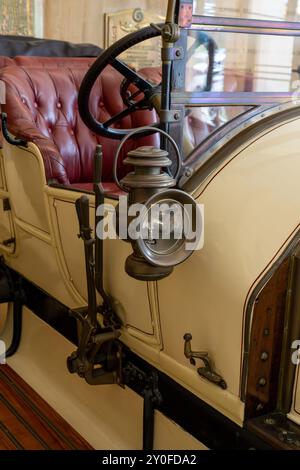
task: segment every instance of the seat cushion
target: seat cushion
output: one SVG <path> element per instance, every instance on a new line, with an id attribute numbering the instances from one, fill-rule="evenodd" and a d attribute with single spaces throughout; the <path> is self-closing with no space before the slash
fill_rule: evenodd
<path id="1" fill-rule="evenodd" d="M 103 181 L 112 181 L 112 163 L 119 142 L 96 135 L 87 128 L 79 116 L 77 100 L 79 87 L 92 59 L 79 59 L 74 67 L 74 59 L 63 59 L 58 66 L 57 58 L 53 65 L 44 58 L 42 67 L 40 58 L 32 58 L 29 66 L 9 66 L 0 71 L 0 79 L 6 83 L 6 109 L 8 113 L 8 128 L 14 135 L 36 143 L 40 150 L 44 160 L 47 181 L 54 180 L 61 184 L 88 183 L 92 181 L 93 169 L 93 155 L 97 144 L 102 144 L 104 157 L 103 166 Z M 125 108 L 119 92 L 123 77 L 109 65 L 98 79 L 91 94 L 90 105 L 91 112 L 101 122 L 105 121 Z M 156 119 L 155 111 L 138 111 L 122 119 L 114 127 L 130 129 L 154 123 Z M 122 152 L 119 164 L 120 177 L 126 172 L 120 163 L 128 151 L 140 145 L 159 145 L 158 135 L 127 142 Z M 19 64 L 22 59 L 18 58 Z"/>

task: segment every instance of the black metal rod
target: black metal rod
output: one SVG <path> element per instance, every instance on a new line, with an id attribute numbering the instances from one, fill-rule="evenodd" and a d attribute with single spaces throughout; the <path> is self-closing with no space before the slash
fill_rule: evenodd
<path id="1" fill-rule="evenodd" d="M 13 332 L 12 339 L 11 343 L 9 347 L 6 351 L 6 356 L 7 358 L 13 356 L 17 351 L 19 347 L 21 341 L 22 329 L 22 319 L 23 303 L 21 299 L 17 297 L 13 304 Z"/>
<path id="2" fill-rule="evenodd" d="M 95 328 L 97 325 L 97 307 L 95 286 L 94 273 L 94 248 L 93 250 L 94 241 L 91 236 L 91 231 L 89 219 L 89 200 L 87 196 L 81 196 L 75 203 L 80 230 L 80 236 L 83 240 L 84 244 L 85 259 L 86 271 L 87 282 L 88 300 L 88 315 L 91 323 Z"/>
<path id="3" fill-rule="evenodd" d="M 153 393 L 151 389 L 146 389 L 144 393 L 143 417 L 143 450 L 149 451 L 153 450 L 154 440 L 154 420 L 155 412 L 153 400 Z"/>
<path id="4" fill-rule="evenodd" d="M 106 293 L 104 288 L 103 275 L 103 265 L 104 261 L 103 250 L 103 237 L 97 235 L 97 228 L 104 218 L 104 214 L 102 215 L 97 215 L 97 209 L 101 206 L 103 207 L 105 198 L 104 191 L 101 180 L 102 180 L 102 165 L 103 159 L 102 146 L 97 144 L 94 159 L 94 181 L 95 203 L 95 282 L 96 288 L 100 294 L 107 307 L 111 303 Z"/>
<path id="5" fill-rule="evenodd" d="M 170 86 L 172 74 L 172 61 L 167 61 L 162 63 L 162 76 L 163 78 L 161 88 L 161 109 L 164 111 L 170 111 L 170 106 L 171 88 Z M 165 136 L 161 134 L 160 139 L 160 148 L 164 150 L 168 150 L 169 143 Z M 161 120 L 160 128 L 164 131 L 169 134 L 170 127 L 168 122 L 162 122 Z M 171 169 L 167 168 L 168 175 L 171 175 Z"/>
<path id="6" fill-rule="evenodd" d="M 18 139 L 12 136 L 8 130 L 7 125 L 7 114 L 3 112 L 1 114 L 2 129 L 2 133 L 5 139 L 8 143 L 12 145 L 19 146 L 27 147 L 27 145 L 28 145 L 26 141 L 22 139 Z"/>
<path id="7" fill-rule="evenodd" d="M 119 113 L 118 113 L 103 123 L 103 126 L 108 127 L 109 127 L 116 122 L 122 119 L 123 119 L 132 113 L 138 110 L 145 109 L 144 107 L 150 106 L 149 103 L 147 99 L 143 99 L 131 105 L 129 108 L 125 109 Z"/>

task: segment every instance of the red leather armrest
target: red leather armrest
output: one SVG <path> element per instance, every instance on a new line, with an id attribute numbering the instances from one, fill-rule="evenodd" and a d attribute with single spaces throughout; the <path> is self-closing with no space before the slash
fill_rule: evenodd
<path id="1" fill-rule="evenodd" d="M 32 142 L 37 145 L 42 155 L 44 162 L 46 178 L 48 180 L 49 174 L 51 179 L 56 179 L 63 184 L 70 184 L 64 164 L 64 163 L 58 149 L 52 140 L 45 136 L 38 130 L 34 124 L 31 125 L 30 121 L 21 119 L 16 122 L 8 124 L 10 131 L 18 138 L 23 139 L 28 142 Z"/>

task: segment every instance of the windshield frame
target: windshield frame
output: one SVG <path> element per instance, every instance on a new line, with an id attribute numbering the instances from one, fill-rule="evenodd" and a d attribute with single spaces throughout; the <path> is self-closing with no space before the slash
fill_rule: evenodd
<path id="1" fill-rule="evenodd" d="M 192 20 L 191 28 L 197 26 L 201 26 L 201 30 L 206 31 L 232 32 L 254 34 L 290 36 L 300 36 L 300 23 L 298 22 L 274 20 L 266 20 L 250 19 L 226 17 L 217 17 L 202 15 L 193 15 Z"/>
<path id="2" fill-rule="evenodd" d="M 174 45 L 175 49 L 183 51 L 179 60 L 173 60 L 171 76 L 163 76 L 163 81 L 168 80 L 170 84 L 169 93 L 170 110 L 175 115 L 179 116 L 177 122 L 172 121 L 167 125 L 170 135 L 176 140 L 182 155 L 183 147 L 183 134 L 185 111 L 186 107 L 251 106 L 249 110 L 242 114 L 241 121 L 247 119 L 247 115 L 251 116 L 253 111 L 286 103 L 292 100 L 294 92 L 218 92 L 206 91 L 198 92 L 185 91 L 185 78 L 187 58 L 187 39 L 189 30 L 193 29 L 205 32 L 228 32 L 240 34 L 247 34 L 281 36 L 300 37 L 300 23 L 291 21 L 263 20 L 221 17 L 217 16 L 193 15 L 189 26 L 180 28 L 180 37 Z M 205 142 L 201 142 L 187 155 L 183 159 L 183 165 L 185 161 L 191 162 L 191 156 L 198 152 L 200 157 L 200 148 L 209 141 L 215 142 L 215 138 L 207 137 Z M 175 15 L 176 23 L 178 24 L 180 6 L 193 3 L 190 0 L 178 0 Z M 221 126 L 225 130 L 231 126 L 231 120 Z M 234 119 L 235 124 L 240 119 Z M 219 136 L 219 132 L 213 133 Z"/>

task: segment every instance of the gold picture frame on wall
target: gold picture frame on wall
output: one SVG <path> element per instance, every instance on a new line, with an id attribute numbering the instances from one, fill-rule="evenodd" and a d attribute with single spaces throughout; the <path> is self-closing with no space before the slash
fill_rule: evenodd
<path id="1" fill-rule="evenodd" d="M 118 11 L 113 13 L 105 14 L 105 48 L 109 47 L 118 40 L 130 33 L 138 30 L 152 23 L 161 23 L 164 21 L 164 17 L 152 11 L 144 10 L 139 8 Z M 125 62 L 136 69 L 140 69 L 146 67 L 157 67 L 161 65 L 161 37 L 157 37 L 132 47 L 120 56 Z"/>
<path id="2" fill-rule="evenodd" d="M 0 35 L 11 35 L 34 36 L 35 32 L 35 0 L 0 0 Z"/>

